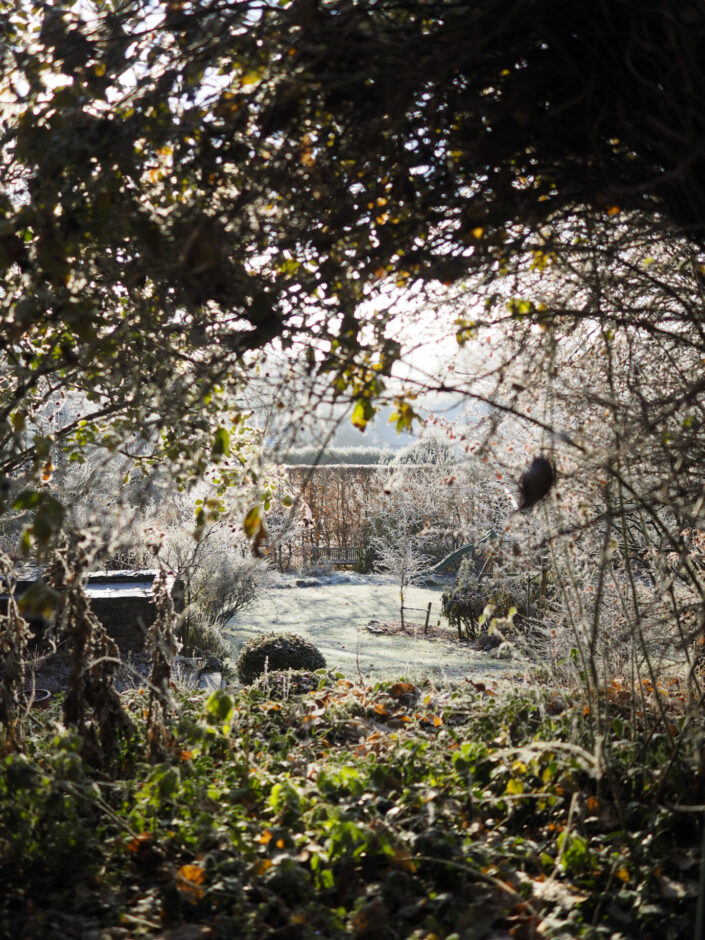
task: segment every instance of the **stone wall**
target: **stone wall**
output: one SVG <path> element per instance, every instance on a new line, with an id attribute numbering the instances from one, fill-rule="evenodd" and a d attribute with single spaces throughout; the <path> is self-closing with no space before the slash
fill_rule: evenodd
<path id="1" fill-rule="evenodd" d="M 95 594 L 88 586 L 88 592 L 92 609 L 109 634 L 118 644 L 123 651 L 133 650 L 138 651 L 143 648 L 147 631 L 154 621 L 156 614 L 156 608 L 150 586 L 149 591 L 133 590 L 123 590 L 116 592 Z"/>
<path id="2" fill-rule="evenodd" d="M 118 572 L 98 572 L 90 576 L 86 589 L 92 609 L 109 634 L 118 644 L 122 652 L 142 650 L 147 631 L 156 618 L 156 608 L 153 590 L 153 582 L 157 573 L 153 571 L 139 571 L 133 572 L 122 571 Z M 40 570 L 18 581 L 16 585 L 16 595 L 18 600 L 40 575 Z M 172 578 L 167 580 L 177 611 L 183 608 L 179 583 Z M 42 628 L 41 618 L 27 616 L 36 636 L 41 635 Z M 0 594 L 0 613 L 7 613 L 7 595 Z"/>

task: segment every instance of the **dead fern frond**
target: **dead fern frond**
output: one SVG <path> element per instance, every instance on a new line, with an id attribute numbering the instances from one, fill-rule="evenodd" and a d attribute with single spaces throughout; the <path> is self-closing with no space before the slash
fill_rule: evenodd
<path id="1" fill-rule="evenodd" d="M 66 647 L 72 659 L 63 709 L 65 724 L 75 727 L 83 740 L 83 756 L 92 764 L 103 767 L 116 758 L 119 740 L 131 737 L 135 729 L 114 686 L 114 676 L 120 664 L 119 648 L 92 611 L 85 587 L 94 558 L 84 539 L 67 539 L 57 551 L 45 578 L 60 595 L 56 621 L 57 634 L 65 638 Z"/>
<path id="2" fill-rule="evenodd" d="M 149 760 L 156 761 L 163 759 L 168 748 L 170 737 L 166 716 L 173 710 L 173 698 L 171 692 L 171 682 L 172 664 L 180 646 L 175 634 L 176 618 L 172 598 L 167 586 L 166 575 L 162 569 L 155 583 L 154 589 L 157 612 L 155 619 L 148 632 L 146 644 L 151 659 L 150 688 L 147 722 L 148 756 Z"/>
<path id="3" fill-rule="evenodd" d="M 2 681 L 0 685 L 0 730 L 2 734 L 0 749 L 4 753 L 14 749 L 21 743 L 23 737 L 21 696 L 24 688 L 25 670 L 25 651 L 31 635 L 29 625 L 20 615 L 15 596 L 16 577 L 13 561 L 4 553 L 0 552 L 0 584 L 4 585 L 7 596 L 7 610 L 0 614 L 0 653 L 3 663 Z"/>

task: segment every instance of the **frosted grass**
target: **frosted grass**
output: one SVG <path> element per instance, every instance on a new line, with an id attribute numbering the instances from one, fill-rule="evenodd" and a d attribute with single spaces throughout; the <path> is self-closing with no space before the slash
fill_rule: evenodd
<path id="1" fill-rule="evenodd" d="M 404 676 L 414 678 L 429 676 L 439 679 L 471 676 L 476 679 L 506 676 L 512 665 L 492 658 L 451 640 L 425 640 L 420 626 L 416 636 L 391 637 L 368 632 L 366 628 L 370 620 L 399 620 L 399 589 L 392 578 L 382 576 L 370 576 L 333 572 L 330 577 L 314 579 L 319 583 L 308 586 L 296 586 L 296 578 L 285 576 L 266 589 L 256 603 L 229 623 L 226 631 L 235 657 L 244 642 L 252 636 L 274 631 L 297 633 L 314 643 L 324 655 L 329 667 L 351 677 L 359 675 L 372 679 Z M 410 587 L 405 590 L 405 606 L 420 609 L 405 612 L 405 618 L 423 625 L 427 603 L 432 602 L 431 623 L 437 623 L 441 616 L 441 587 Z"/>

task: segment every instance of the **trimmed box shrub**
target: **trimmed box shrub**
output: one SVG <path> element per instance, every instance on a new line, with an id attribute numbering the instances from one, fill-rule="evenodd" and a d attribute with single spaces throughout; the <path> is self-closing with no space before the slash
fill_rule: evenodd
<path id="1" fill-rule="evenodd" d="M 326 667 L 326 660 L 318 649 L 311 643 L 298 635 L 286 633 L 269 633 L 246 641 L 237 660 L 236 667 L 238 678 L 243 684 L 250 685 L 267 670 L 271 672 L 290 669 L 313 671 Z"/>

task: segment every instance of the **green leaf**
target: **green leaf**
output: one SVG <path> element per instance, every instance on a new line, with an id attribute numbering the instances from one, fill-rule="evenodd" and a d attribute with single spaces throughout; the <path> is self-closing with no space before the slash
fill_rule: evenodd
<path id="1" fill-rule="evenodd" d="M 51 587 L 42 583 L 34 583 L 26 590 L 18 600 L 18 610 L 27 618 L 40 617 L 48 621 L 52 618 L 60 599 L 59 593 Z"/>
<path id="2" fill-rule="evenodd" d="M 232 697 L 223 690 L 215 690 L 205 703 L 205 715 L 210 724 L 223 724 L 229 721 L 233 713 L 234 705 Z"/>
<path id="3" fill-rule="evenodd" d="M 33 534 L 40 545 L 46 545 L 60 530 L 63 524 L 66 511 L 64 507 L 56 498 L 43 494 L 40 505 L 37 511 L 32 527 Z"/>
<path id="4" fill-rule="evenodd" d="M 401 432 L 412 429 L 413 420 L 419 420 L 419 416 L 408 402 L 398 399 L 396 402 L 396 409 L 390 416 L 389 423 L 394 423 L 396 428 L 397 432 Z"/>
<path id="5" fill-rule="evenodd" d="M 27 539 L 33 536 L 42 548 L 61 530 L 65 516 L 66 510 L 62 503 L 54 497 L 46 493 L 30 490 L 25 490 L 18 495 L 13 504 L 13 508 L 19 511 L 34 511 L 35 515 L 32 524 L 27 530 L 27 538 L 23 537 L 23 552 L 28 548 Z"/>
<path id="6" fill-rule="evenodd" d="M 173 767 L 167 767 L 166 769 L 157 773 L 153 779 L 159 794 L 164 799 L 173 796 L 177 791 L 180 784 L 180 775 L 177 768 Z"/>
<path id="7" fill-rule="evenodd" d="M 561 859 L 562 867 L 566 870 L 577 872 L 585 871 L 594 867 L 593 857 L 586 840 L 582 837 L 565 831 L 560 833 L 557 840 L 558 847 L 562 852 Z"/>
<path id="8" fill-rule="evenodd" d="M 26 416 L 24 412 L 19 410 L 12 414 L 11 418 L 11 422 L 13 429 L 16 433 L 21 433 L 26 428 Z"/>
<path id="9" fill-rule="evenodd" d="M 211 453 L 213 457 L 217 458 L 223 456 L 228 452 L 230 444 L 230 436 L 227 430 L 221 426 L 216 431 Z"/>
<path id="10" fill-rule="evenodd" d="M 18 495 L 13 504 L 13 509 L 20 511 L 34 509 L 38 506 L 41 500 L 42 494 L 36 491 L 25 490 Z"/>

